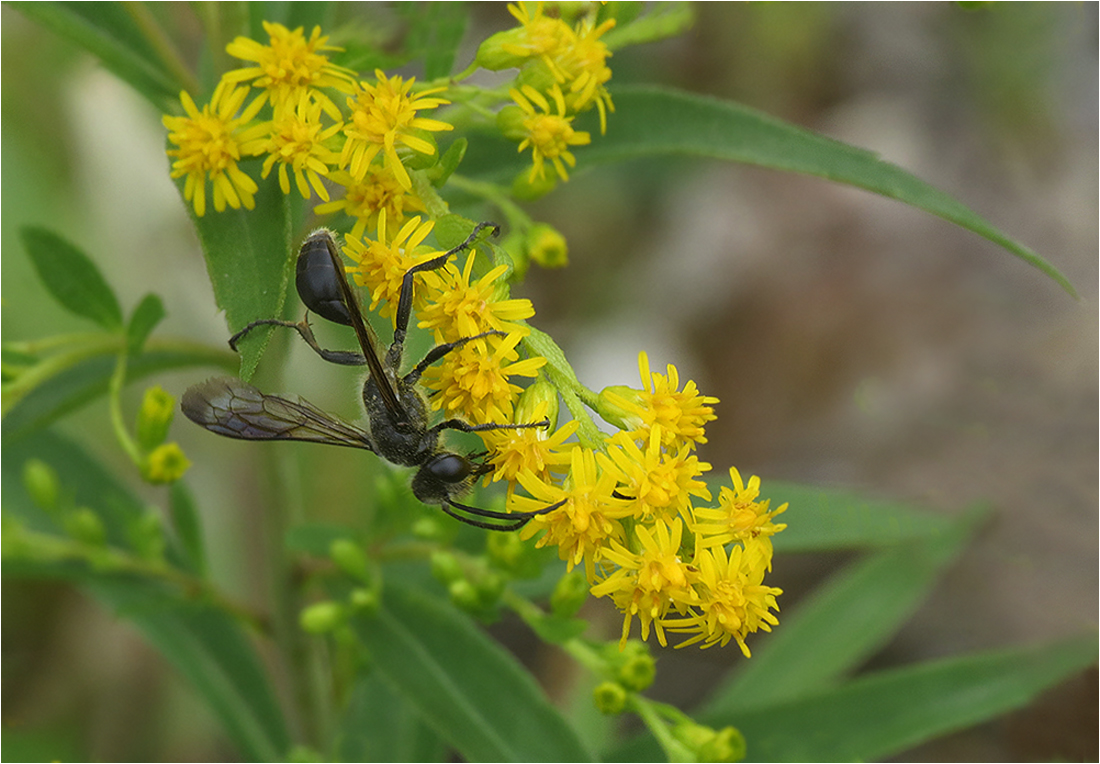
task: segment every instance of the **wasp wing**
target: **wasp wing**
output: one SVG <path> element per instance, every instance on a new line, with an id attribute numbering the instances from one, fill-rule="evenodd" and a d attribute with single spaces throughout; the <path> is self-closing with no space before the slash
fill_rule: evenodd
<path id="1" fill-rule="evenodd" d="M 235 378 L 221 377 L 211 379 L 186 389 L 181 402 L 181 409 L 190 420 L 214 433 L 228 437 L 247 440 L 292 440 L 352 447 L 374 451 L 369 433 L 330 415 L 301 399 L 293 400 L 265 394 Z"/>

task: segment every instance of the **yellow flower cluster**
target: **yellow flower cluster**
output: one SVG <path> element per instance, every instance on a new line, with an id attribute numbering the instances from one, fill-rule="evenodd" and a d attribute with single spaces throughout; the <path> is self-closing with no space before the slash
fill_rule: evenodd
<path id="1" fill-rule="evenodd" d="M 744 482 L 735 468 L 712 508 L 712 493 L 702 478 L 712 468 L 695 455 L 718 399 L 701 394 L 691 380 L 682 385 L 675 367 L 652 373 L 645 353 L 640 354 L 641 389 L 619 387 L 604 389 L 594 407 L 619 430 L 601 441 L 594 435 L 572 440 L 580 428 L 575 419 L 559 428 L 491 429 L 481 433 L 493 471 L 485 480 L 508 482 L 508 509 L 528 513 L 561 503 L 560 509 L 533 517 L 520 533 L 541 546 L 555 546 L 571 568 L 582 565 L 594 596 L 609 597 L 624 614 L 623 643 L 636 616 L 644 640 L 653 632 L 664 646 L 667 631 L 687 636 L 681 644 L 724 645 L 735 639 L 747 656 L 746 635 L 776 624 L 776 589 L 762 583 L 772 559 L 771 536 L 785 527 L 772 521 L 787 505 L 771 510 L 759 497 L 759 479 Z M 277 167 L 281 191 L 321 199 L 317 214 L 345 213 L 355 221 L 343 247 L 353 281 L 370 293 L 371 309 L 395 320 L 404 276 L 412 267 L 443 254 L 426 244 L 436 222 L 416 214 L 444 205 L 428 184 L 409 173 L 438 152 L 431 136 L 453 126 L 420 114 L 447 104 L 438 87 L 414 91 L 414 81 L 376 71 L 372 82 L 330 62 L 325 53 L 336 50 L 316 27 L 310 35 L 265 21 L 268 44 L 237 37 L 226 50 L 249 65 L 226 73 L 201 111 L 187 93 L 180 94 L 184 115 L 166 117 L 173 177 L 185 177 L 184 195 L 198 217 L 205 215 L 209 179 L 215 210 L 253 208 L 258 185 L 237 163 L 254 156 L 264 179 Z M 539 372 L 547 359 L 531 356 L 520 344 L 530 333 L 531 302 L 508 297 L 506 257 L 479 268 L 475 249 L 415 278 L 412 301 L 420 326 L 454 347 L 421 374 L 435 410 L 477 424 L 556 420 L 559 393 Z M 576 114 L 596 107 L 603 130 L 613 105 L 606 89 L 609 51 L 600 38 L 615 22 L 594 23 L 591 15 L 572 26 L 522 2 L 507 7 L 521 26 L 489 37 L 477 52 L 479 66 L 521 69 L 496 122 L 534 158 L 528 181 L 544 180 L 547 163 L 563 181 L 576 162 L 570 147 L 588 144 L 591 136 L 571 128 Z M 344 187 L 342 198 L 329 200 L 332 185 Z M 512 378 L 536 378 L 524 391 Z M 564 259 L 564 240 L 549 247 Z"/>
<path id="2" fill-rule="evenodd" d="M 690 635 L 680 646 L 701 642 L 704 647 L 736 641 L 747 656 L 746 635 L 778 623 L 774 612 L 779 589 L 762 584 L 772 560 L 771 536 L 786 527 L 772 521 L 787 505 L 771 510 L 768 500 L 759 501 L 759 480 L 753 477 L 746 486 L 736 469 L 730 469 L 731 487 L 721 487 L 716 508 L 695 506 L 700 500 L 710 503 L 712 494 L 700 477 L 712 468 L 693 454 L 696 444 L 705 442 L 704 425 L 715 418 L 712 406 L 718 399 L 700 394 L 691 380 L 681 390 L 677 370 L 669 364 L 666 374 L 651 372 L 645 352 L 639 355 L 642 389 L 615 388 L 605 391 L 606 418 L 617 420 L 624 429 L 606 438 L 600 449 L 555 443 L 555 452 L 569 447 L 569 474 L 556 481 L 551 472 L 564 461 L 545 457 L 525 463 L 522 451 L 508 456 L 510 473 L 528 495 L 512 493 L 509 506 L 515 511 L 528 511 L 564 500 L 562 509 L 533 518 L 521 532 L 525 539 L 541 533 L 538 546 L 554 545 L 570 568 L 583 564 L 595 597 L 609 596 L 624 615 L 622 639 L 625 645 L 634 617 L 639 618 L 643 640 L 653 631 L 662 645 L 666 645 L 666 631 Z"/>
<path id="3" fill-rule="evenodd" d="M 442 89 L 413 92 L 414 81 L 376 71 L 376 82 L 361 80 L 355 72 L 330 62 L 325 52 L 336 51 L 316 27 L 307 39 L 301 28 L 292 31 L 277 23 L 264 22 L 268 45 L 240 36 L 227 46 L 227 52 L 251 65 L 225 72 L 209 104 L 200 111 L 188 93 L 180 93 L 185 115 L 163 117 L 172 146 L 167 153 L 173 158 L 172 177 L 186 177 L 184 196 L 199 217 L 206 213 L 206 178 L 212 182 L 214 209 L 253 209 L 257 183 L 237 166 L 244 157 L 263 157 L 261 176 L 266 179 L 276 166 L 282 193 L 290 194 L 293 186 L 304 199 L 311 199 L 314 193 L 324 202 L 314 210 L 320 215 L 343 211 L 356 220 L 352 232 L 357 237 L 377 226 L 380 211 L 387 211 L 391 224 L 400 224 L 408 212 L 423 211 L 423 203 L 412 190 L 412 181 L 403 161 L 414 155 L 434 155 L 436 150 L 429 133 L 453 129 L 449 124 L 417 115 L 448 102 L 431 96 Z M 331 201 L 324 179 L 347 189 L 341 200 Z M 333 97 L 342 96 L 347 108 L 342 112 Z"/>
<path id="4" fill-rule="evenodd" d="M 548 161 L 562 181 L 569 180 L 566 165 L 574 168 L 576 159 L 569 148 L 590 144 L 589 132 L 573 130 L 572 123 L 576 115 L 595 107 L 600 115 L 601 134 L 605 133 L 607 114 L 614 106 L 605 85 L 612 75 L 606 61 L 611 54 L 600 37 L 615 25 L 614 18 L 597 25 L 587 16 L 572 27 L 561 19 L 547 16 L 540 1 L 532 11 L 528 3 L 520 2 L 507 7 L 520 26 L 493 36 L 482 45 L 477 59 L 488 68 L 520 67 L 521 71 L 509 93 L 515 105 L 513 115 L 506 108 L 502 113 L 505 132 L 520 140 L 519 152 L 531 147 L 533 164 L 528 181 L 545 180 L 545 166 Z"/>

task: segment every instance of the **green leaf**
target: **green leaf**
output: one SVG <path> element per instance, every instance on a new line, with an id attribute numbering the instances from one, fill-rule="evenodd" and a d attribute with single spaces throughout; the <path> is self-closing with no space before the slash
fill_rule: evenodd
<path id="1" fill-rule="evenodd" d="M 754 706 L 784 700 L 835 683 L 879 650 L 920 605 L 945 569 L 957 558 L 985 512 L 973 512 L 939 534 L 864 557 L 830 578 L 789 614 L 780 616 L 780 625 L 770 634 L 759 637 L 751 660 L 742 663 L 742 668 L 733 680 L 724 684 L 702 708 L 710 716 L 728 718 L 750 705 Z"/>
<path id="2" fill-rule="evenodd" d="M 373 658 L 372 664 L 419 713 L 435 731 L 469 761 L 590 761 L 594 758 L 558 711 L 552 707 L 530 675 L 513 658 L 451 606 L 396 581 L 387 578 L 381 611 L 374 617 L 357 617 L 351 623 Z"/>
<path id="3" fill-rule="evenodd" d="M 960 202 L 873 153 L 825 137 L 743 105 L 700 95 L 649 86 L 635 86 L 614 89 L 615 113 L 607 132 L 577 156 L 580 162 L 606 162 L 666 154 L 675 154 L 716 158 L 816 176 L 856 186 L 914 206 L 974 232 L 998 244 L 1051 277 L 1073 296 L 1077 294 L 1065 276 L 1038 254 L 1004 234 Z"/>
<path id="4" fill-rule="evenodd" d="M 280 708 L 259 656 L 238 623 L 221 611 L 199 602 L 173 601 L 166 590 L 149 582 L 103 576 L 89 587 L 98 599 L 132 622 L 157 649 L 194 685 L 246 758 L 257 761 L 286 761 L 289 739 Z"/>
<path id="5" fill-rule="evenodd" d="M 166 314 L 160 297 L 151 293 L 146 295 L 135 309 L 127 326 L 127 349 L 129 355 L 134 356 L 140 354 L 152 330 L 162 321 Z"/>
<path id="6" fill-rule="evenodd" d="M 115 368 L 117 350 L 107 346 L 100 354 L 59 370 L 19 398 L 4 415 L 2 427 L 2 441 L 5 446 L 12 442 L 44 428 L 66 414 L 107 393 L 110 380 Z M 234 371 L 238 362 L 230 353 L 205 346 L 186 342 L 153 340 L 141 356 L 128 358 L 126 380 L 131 383 L 160 371 L 196 366 L 219 367 L 228 371 Z"/>
<path id="7" fill-rule="evenodd" d="M 132 5 L 109 2 L 20 2 L 11 4 L 27 17 L 83 48 L 99 58 L 106 68 L 147 98 L 160 112 L 170 111 L 184 86 L 180 70 L 174 75 L 151 39 L 150 29 L 155 29 L 155 23 L 148 12 Z"/>
<path id="8" fill-rule="evenodd" d="M 859 187 L 922 209 L 989 239 L 1051 277 L 1073 297 L 1078 295 L 1065 276 L 1037 253 L 1006 235 L 960 202 L 872 152 L 839 142 L 737 103 L 655 86 L 624 86 L 611 88 L 615 109 L 608 117 L 607 135 L 598 135 L 597 117 L 591 112 L 579 118 L 576 127 L 593 132 L 593 144 L 576 149 L 579 169 L 597 164 L 668 155 L 690 156 L 731 161 L 811 175 Z M 514 144 L 486 132 L 471 143 L 464 165 L 467 172 L 488 179 L 510 181 L 521 169 L 530 166 L 530 154 L 517 155 Z"/>
<path id="9" fill-rule="evenodd" d="M 289 199 L 281 191 L 275 172 L 266 179 L 258 181 L 259 189 L 255 197 L 255 210 L 226 209 L 222 213 L 209 208 L 203 217 L 197 217 L 189 207 L 203 250 L 217 305 L 224 310 L 231 334 L 253 321 L 281 317 L 288 284 L 295 260 L 291 247 L 291 211 Z M 270 336 L 270 331 L 256 331 L 241 342 L 240 378 L 247 382 L 251 377 Z M 250 162 L 250 173 L 254 178 L 259 176 L 259 162 Z M 184 182 L 181 178 L 177 184 L 182 195 Z"/>
<path id="10" fill-rule="evenodd" d="M 93 261 L 77 247 L 51 231 L 38 227 L 22 227 L 19 233 L 31 261 L 43 284 L 60 305 L 76 315 L 91 320 L 110 332 L 122 327 L 122 315 L 117 298 Z"/>
<path id="11" fill-rule="evenodd" d="M 413 762 L 446 760 L 447 747 L 424 722 L 415 708 L 375 671 L 359 679 L 342 719 L 336 744 L 336 760 L 348 762 Z"/>
<path id="12" fill-rule="evenodd" d="M 777 552 L 800 552 L 875 547 L 900 543 L 905 541 L 930 537 L 948 532 L 953 524 L 949 517 L 914 510 L 897 502 L 872 500 L 850 492 L 778 482 L 762 481 L 761 499 L 769 499 L 771 510 L 788 503 L 788 510 L 776 517 L 776 523 L 787 523 L 787 528 L 772 538 Z M 717 496 L 717 487 L 712 484 L 711 489 Z"/>
<path id="13" fill-rule="evenodd" d="M 843 686 L 770 707 L 751 709 L 722 721 L 706 716 L 703 723 L 720 724 L 734 723 L 745 735 L 752 761 L 859 761 L 882 760 L 939 736 L 970 727 L 1026 705 L 1040 693 L 1097 661 L 1097 635 L 1089 635 L 1036 647 L 1019 647 L 944 659 L 868 675 Z"/>

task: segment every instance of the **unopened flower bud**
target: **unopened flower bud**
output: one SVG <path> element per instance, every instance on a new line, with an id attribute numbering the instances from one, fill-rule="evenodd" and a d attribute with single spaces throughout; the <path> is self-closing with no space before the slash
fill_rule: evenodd
<path id="1" fill-rule="evenodd" d="M 633 404 L 640 406 L 641 402 L 639 390 L 621 385 L 613 385 L 605 388 L 599 392 L 596 408 L 597 413 L 606 421 L 619 429 L 628 431 L 636 428 L 642 424 L 641 420 L 638 416 L 629 406 Z"/>
<path id="2" fill-rule="evenodd" d="M 527 117 L 525 113 L 519 106 L 509 105 L 502 108 L 496 115 L 496 121 L 497 127 L 505 138 L 518 142 L 527 137 L 528 131 L 524 123 Z"/>
<path id="3" fill-rule="evenodd" d="M 440 550 L 433 553 L 430 560 L 430 566 L 433 577 L 442 584 L 449 585 L 453 582 L 464 578 L 464 574 L 457 557 L 452 552 Z"/>
<path id="4" fill-rule="evenodd" d="M 367 558 L 360 546 L 349 539 L 343 538 L 332 541 L 329 550 L 329 556 L 340 570 L 352 577 L 364 582 L 370 581 Z"/>
<path id="5" fill-rule="evenodd" d="M 67 514 L 64 520 L 64 526 L 67 533 L 72 537 L 77 540 L 93 546 L 103 546 L 106 542 L 106 530 L 101 518 L 92 510 L 86 507 L 80 507 Z"/>
<path id="6" fill-rule="evenodd" d="M 374 591 L 361 587 L 357 587 L 351 593 L 349 597 L 349 602 L 352 608 L 359 613 L 370 614 L 377 612 L 380 604 L 378 595 Z"/>
<path id="7" fill-rule="evenodd" d="M 527 57 L 514 52 L 517 46 L 521 46 L 525 42 L 526 30 L 521 27 L 516 27 L 492 35 L 481 43 L 475 57 L 476 63 L 483 68 L 492 71 L 521 66 Z M 513 48 L 512 53 L 506 48 Z"/>
<path id="8" fill-rule="evenodd" d="M 524 169 L 514 178 L 511 189 L 512 195 L 520 201 L 535 201 L 554 189 L 559 181 L 555 172 L 548 172 L 532 177 L 531 169 Z"/>
<path id="9" fill-rule="evenodd" d="M 191 465 L 179 446 L 176 442 L 170 442 L 156 447 L 147 457 L 142 468 L 143 477 L 147 482 L 155 484 L 169 484 L 179 480 Z"/>
<path id="10" fill-rule="evenodd" d="M 564 618 L 572 618 L 588 598 L 589 586 L 585 575 L 577 569 L 566 574 L 559 579 L 550 597 L 551 612 L 556 616 Z"/>
<path id="11" fill-rule="evenodd" d="M 557 427 L 559 408 L 559 395 L 557 389 L 543 377 L 538 377 L 520 396 L 515 407 L 514 421 L 518 423 L 538 422 L 546 418 L 549 422 L 549 426 L 541 432 L 547 434 L 552 433 Z"/>
<path id="12" fill-rule="evenodd" d="M 41 460 L 32 458 L 25 462 L 23 472 L 24 485 L 33 502 L 40 508 L 49 513 L 53 512 L 58 506 L 59 484 L 57 473 L 51 466 Z"/>
<path id="13" fill-rule="evenodd" d="M 322 601 L 309 606 L 301 611 L 299 621 L 301 628 L 305 631 L 312 634 L 322 634 L 335 630 L 345 622 L 347 613 L 344 605 L 333 601 Z"/>
<path id="14" fill-rule="evenodd" d="M 527 245 L 526 249 L 531 260 L 546 268 L 558 268 L 568 266 L 568 247 L 564 237 L 556 228 L 544 223 L 533 225 L 527 232 Z"/>
<path id="15" fill-rule="evenodd" d="M 593 700 L 597 710 L 606 715 L 616 715 L 622 713 L 625 709 L 628 696 L 625 688 L 616 682 L 606 681 L 598 685 L 593 691 Z"/>
<path id="16" fill-rule="evenodd" d="M 175 411 L 175 398 L 158 385 L 146 389 L 141 407 L 138 414 L 136 428 L 137 442 L 144 453 L 152 451 L 165 442 L 169 427 L 173 419 Z"/>

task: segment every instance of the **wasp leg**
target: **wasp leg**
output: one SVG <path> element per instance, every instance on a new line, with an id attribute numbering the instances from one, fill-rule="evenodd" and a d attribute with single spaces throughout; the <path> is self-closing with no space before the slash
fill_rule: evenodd
<path id="1" fill-rule="evenodd" d="M 417 383 L 425 369 L 449 353 L 472 341 L 490 336 L 506 336 L 506 332 L 491 330 L 474 336 L 463 338 L 454 342 L 441 344 L 430 350 L 420 362 L 403 378 L 403 382 L 410 385 Z"/>
<path id="2" fill-rule="evenodd" d="M 510 531 L 519 529 L 536 516 L 548 513 L 559 508 L 565 504 L 564 500 L 535 511 L 512 513 L 481 509 L 450 500 L 443 502 L 441 506 L 444 512 L 464 523 L 489 530 Z M 462 516 L 448 508 L 448 505 L 476 517 L 480 517 L 502 521 L 503 524 L 497 525 L 476 520 L 472 518 Z"/>
<path id="3" fill-rule="evenodd" d="M 251 322 L 230 338 L 229 343 L 232 350 L 237 351 L 237 345 L 243 337 L 256 327 L 265 325 L 280 326 L 296 330 L 309 347 L 325 360 L 332 363 L 341 365 L 358 366 L 365 365 L 366 361 L 362 354 L 348 351 L 337 351 L 325 349 L 320 347 L 307 320 L 303 318 L 300 322 L 292 322 L 275 319 L 263 319 Z"/>
<path id="4" fill-rule="evenodd" d="M 464 432 L 480 432 L 507 429 L 547 428 L 551 425 L 547 418 L 537 422 L 500 424 L 492 423 L 473 425 L 459 419 L 447 419 L 433 426 L 430 431 L 437 432 L 448 429 Z"/>
<path id="5" fill-rule="evenodd" d="M 482 222 L 477 224 L 464 242 L 441 255 L 411 267 L 404 275 L 397 310 L 393 340 L 386 359 L 391 363 L 391 368 L 395 368 L 400 362 L 409 321 L 411 316 L 414 279 L 415 274 L 440 268 L 454 255 L 469 248 L 485 228 L 491 228 L 494 236 L 500 232 L 498 224 Z"/>

